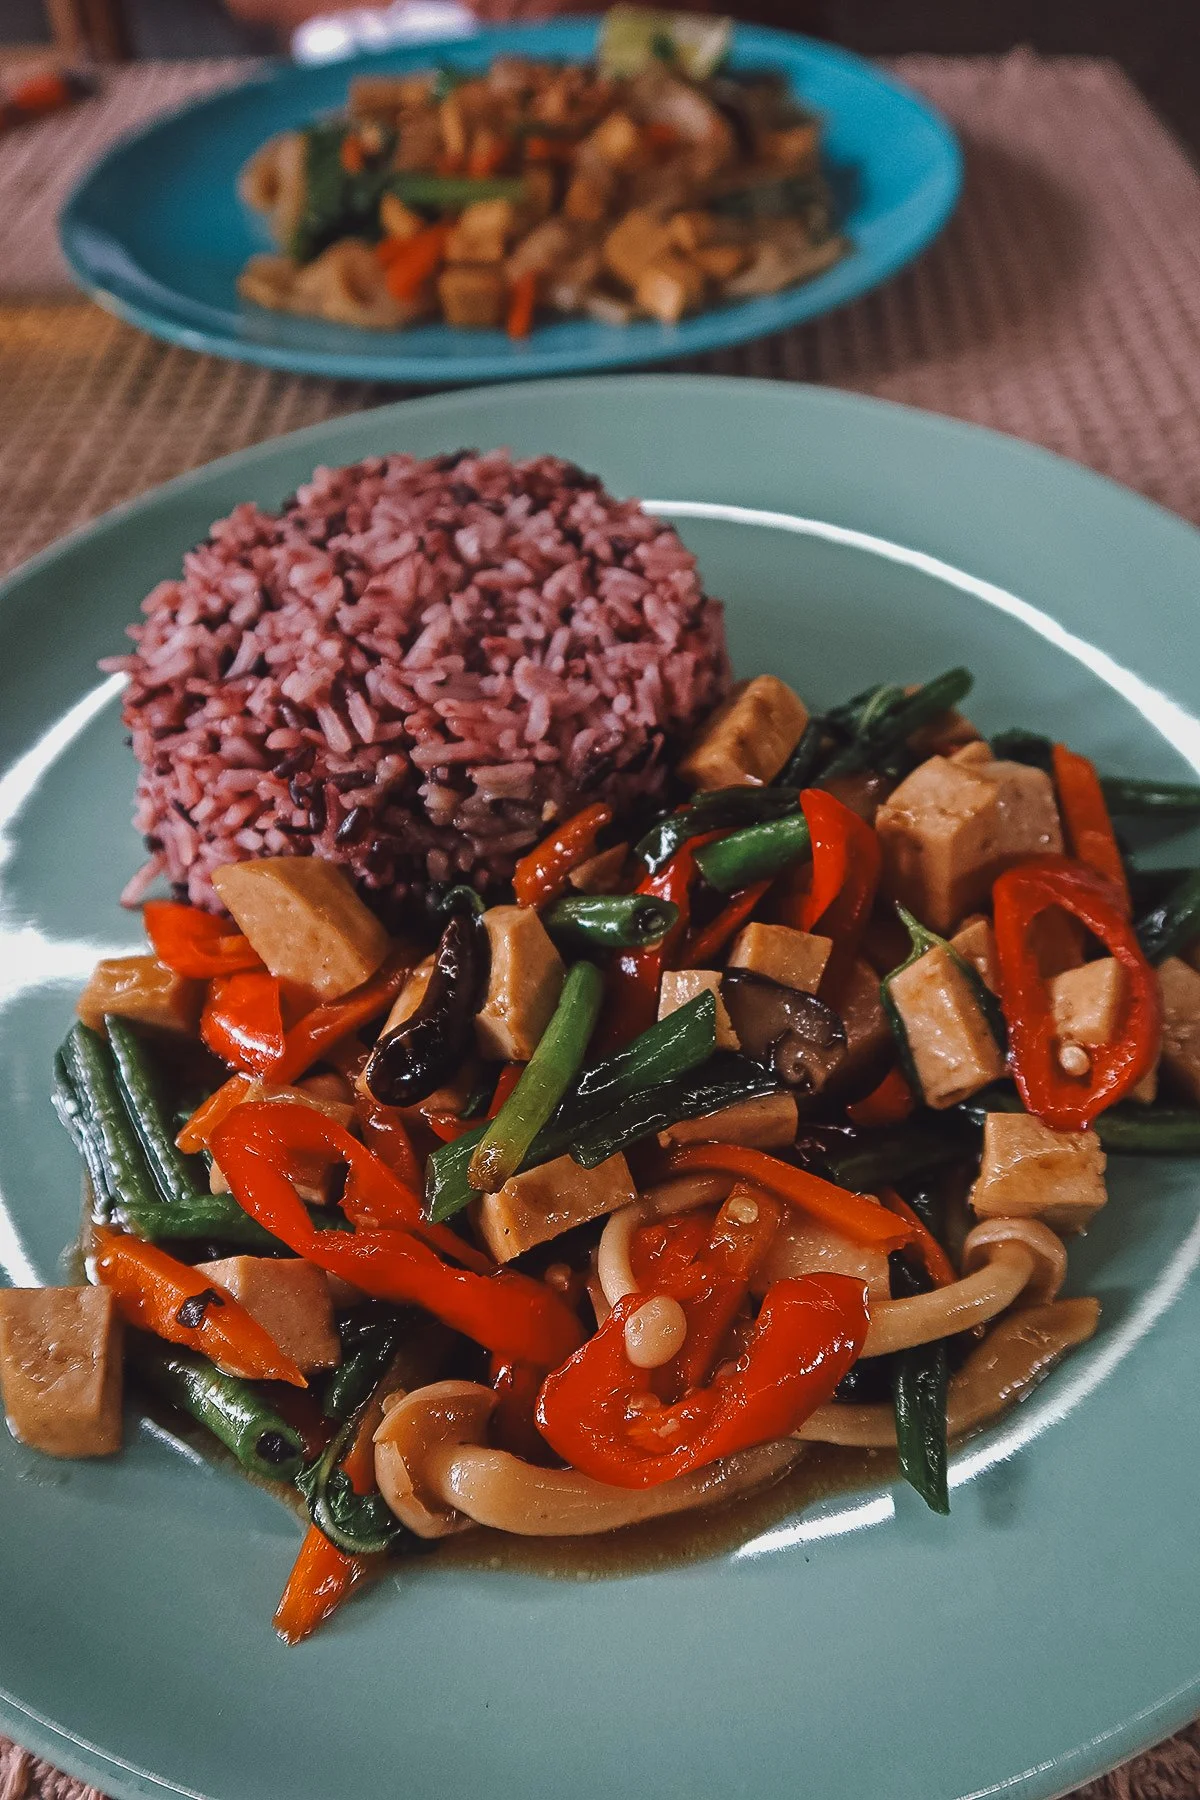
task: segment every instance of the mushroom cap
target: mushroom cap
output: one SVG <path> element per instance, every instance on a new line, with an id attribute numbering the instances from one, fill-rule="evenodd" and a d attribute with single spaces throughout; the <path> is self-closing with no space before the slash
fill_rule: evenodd
<path id="1" fill-rule="evenodd" d="M 1025 1302 L 1052 1301 L 1060 1290 L 1067 1272 L 1067 1253 L 1062 1241 L 1049 1226 L 1037 1220 L 999 1217 L 978 1223 L 966 1237 L 963 1247 L 962 1272 L 967 1275 L 982 1267 L 989 1258 L 992 1247 L 1016 1243 L 1028 1250 L 1033 1257 L 1034 1269 L 1023 1295 Z"/>
<path id="2" fill-rule="evenodd" d="M 389 1509 L 416 1535 L 428 1539 L 444 1537 L 471 1527 L 471 1519 L 444 1504 L 429 1477 L 431 1465 L 464 1444 L 485 1444 L 489 1419 L 498 1401 L 494 1391 L 480 1384 L 462 1380 L 443 1380 L 414 1390 L 392 1404 L 374 1435 L 376 1480 Z"/>

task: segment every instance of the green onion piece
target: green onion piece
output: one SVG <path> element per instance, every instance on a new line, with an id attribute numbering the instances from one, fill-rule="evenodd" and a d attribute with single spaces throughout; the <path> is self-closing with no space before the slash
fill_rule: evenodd
<path id="1" fill-rule="evenodd" d="M 257 1478 L 290 1483 L 300 1474 L 304 1449 L 298 1433 L 263 1399 L 252 1384 L 222 1372 L 202 1357 L 183 1350 L 168 1350 L 137 1337 L 129 1347 L 135 1367 L 150 1387 L 206 1428 L 236 1456 L 242 1467 Z"/>
<path id="2" fill-rule="evenodd" d="M 781 786 L 760 788 L 738 786 L 710 791 L 696 797 L 689 806 L 660 820 L 635 846 L 635 851 L 650 873 L 658 873 L 689 838 L 711 831 L 734 829 L 795 813 L 799 791 Z"/>
<path id="3" fill-rule="evenodd" d="M 643 950 L 661 943 L 679 919 L 679 909 L 674 903 L 652 896 L 633 895 L 625 896 L 580 895 L 557 900 L 542 911 L 542 923 L 553 938 L 585 949 Z"/>
<path id="4" fill-rule="evenodd" d="M 897 757 L 903 763 L 909 738 L 924 725 L 961 702 L 973 685 L 973 675 L 964 667 L 955 667 L 931 679 L 910 695 L 894 687 L 881 687 L 863 706 L 852 724 L 851 742 L 833 756 L 822 770 L 822 778 L 869 769 L 886 769 Z"/>
<path id="5" fill-rule="evenodd" d="M 538 1132 L 547 1124 L 581 1066 L 600 1011 L 604 990 L 603 977 L 593 963 L 579 962 L 568 972 L 556 1011 L 511 1094 L 487 1128 L 470 1161 L 467 1179 L 476 1191 L 493 1192 L 499 1189 L 521 1166 Z"/>
<path id="6" fill-rule="evenodd" d="M 632 1096 L 589 1126 L 582 1127 L 569 1146 L 572 1158 L 585 1168 L 592 1168 L 657 1132 L 689 1119 L 706 1117 L 734 1104 L 775 1092 L 780 1086 L 775 1072 L 750 1059 L 732 1055 L 712 1058 L 698 1073 L 665 1082 Z"/>
<path id="7" fill-rule="evenodd" d="M 482 200 L 493 199 L 521 200 L 525 193 L 525 181 L 519 177 L 491 177 L 443 176 L 414 172 L 390 174 L 386 182 L 386 190 L 409 206 L 458 210 Z"/>
<path id="8" fill-rule="evenodd" d="M 758 881 L 772 878 L 793 863 L 810 854 L 809 829 L 802 813 L 797 810 L 781 818 L 749 827 L 705 846 L 696 853 L 696 865 L 707 882 L 720 893 L 732 893 Z"/>

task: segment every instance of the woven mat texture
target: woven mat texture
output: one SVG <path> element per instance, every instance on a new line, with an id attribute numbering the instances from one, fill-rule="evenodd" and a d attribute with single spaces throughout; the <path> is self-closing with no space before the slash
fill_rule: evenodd
<path id="1" fill-rule="evenodd" d="M 1073 457 L 1200 523 L 1200 176 L 1120 72 L 1108 63 L 1016 53 L 1000 58 L 903 57 L 896 69 L 946 113 L 965 140 L 967 179 L 962 207 L 941 240 L 911 269 L 879 292 L 822 322 L 687 365 L 718 372 L 830 383 L 960 417 L 1026 438 Z M 226 364 L 152 342 L 75 295 L 55 242 L 55 212 L 77 176 L 114 137 L 167 108 L 240 75 L 245 64 L 208 63 L 138 65 L 110 77 L 102 98 L 0 141 L 0 568 L 11 567 L 74 525 L 188 467 L 296 427 L 399 397 L 398 388 L 293 377 Z M 1073 1800 L 1196 1800 L 1200 1795 L 1200 1726 L 1079 1792 Z M 0 1800 L 95 1800 L 86 1790 L 0 1737 Z"/>

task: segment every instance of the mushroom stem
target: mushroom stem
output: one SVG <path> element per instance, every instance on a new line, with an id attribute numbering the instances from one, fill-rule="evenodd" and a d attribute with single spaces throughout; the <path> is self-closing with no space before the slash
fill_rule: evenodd
<path id="1" fill-rule="evenodd" d="M 950 1383 L 947 1411 L 948 1437 L 956 1439 L 988 1422 L 1024 1396 L 1069 1349 L 1091 1338 L 1099 1318 L 1099 1303 L 1091 1297 L 1046 1303 L 1023 1309 L 1000 1322 L 970 1356 Z M 889 1405 L 826 1405 L 814 1412 L 795 1434 L 800 1440 L 856 1448 L 894 1448 L 896 1442 L 894 1409 Z"/>
<path id="2" fill-rule="evenodd" d="M 988 1220 L 971 1231 L 964 1244 L 962 1279 L 926 1294 L 874 1304 L 863 1356 L 873 1357 L 933 1342 L 988 1322 L 1013 1304 L 1026 1289 L 1037 1301 L 1054 1298 L 1066 1273 L 1066 1253 L 1060 1239 L 1040 1221 L 1006 1219 Z"/>

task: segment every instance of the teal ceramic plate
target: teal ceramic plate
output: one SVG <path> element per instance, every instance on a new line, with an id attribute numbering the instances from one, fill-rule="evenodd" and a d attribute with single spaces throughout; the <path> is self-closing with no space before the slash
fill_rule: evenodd
<path id="1" fill-rule="evenodd" d="M 943 225 L 958 195 L 962 165 L 954 135 L 923 101 L 854 55 L 792 35 L 757 27 L 738 26 L 732 54 L 737 66 L 779 69 L 799 97 L 824 117 L 826 153 L 852 252 L 825 275 L 782 294 L 714 308 L 672 327 L 645 320 L 622 330 L 580 318 L 541 323 L 527 341 L 514 344 L 500 331 L 466 332 L 432 324 L 402 333 L 379 333 L 268 312 L 239 302 L 234 281 L 246 259 L 269 242 L 235 197 L 240 164 L 268 137 L 344 105 L 348 80 L 357 73 L 451 65 L 478 69 L 500 52 L 576 61 L 593 54 L 597 21 L 562 19 L 315 68 L 276 68 L 239 87 L 211 96 L 121 142 L 88 174 L 68 202 L 61 221 L 62 244 L 80 285 L 123 318 L 176 344 L 266 366 L 344 377 L 436 384 L 537 376 L 662 361 L 746 341 L 818 316 L 875 286 L 913 258 Z"/>
<path id="2" fill-rule="evenodd" d="M 332 1800 L 343 1795 L 698 1800 L 804 1795 L 806 1800 L 1046 1800 L 1174 1730 L 1200 1708 L 1198 1195 L 1195 1165 L 1113 1163 L 1110 1205 L 1071 1253 L 1072 1289 L 1102 1297 L 1101 1333 L 1014 1415 L 957 1451 L 949 1521 L 885 1479 L 752 1528 L 712 1560 L 589 1582 L 425 1562 L 403 1568 L 298 1651 L 280 1647 L 269 1623 L 299 1532 L 279 1504 L 130 1418 L 127 1451 L 113 1464 L 52 1465 L 0 1436 L 0 1726 L 121 1800 L 165 1793 L 233 1800 Z M 1113 770 L 1180 776 L 1200 767 L 1195 621 L 1200 535 L 1085 471 L 998 436 L 859 398 L 795 387 L 682 377 L 569 382 L 463 393 L 341 419 L 191 474 L 51 550 L 8 583 L 0 605 L 0 827 L 3 862 L 0 1045 L 0 1263 L 10 1281 L 54 1281 L 77 1220 L 78 1168 L 48 1103 L 50 1060 L 92 958 L 137 936 L 115 899 L 139 854 L 128 820 L 134 771 L 95 658 L 115 649 L 142 596 L 239 499 L 276 504 L 316 465 L 398 448 L 424 455 L 467 444 L 559 451 L 675 517 L 727 609 L 734 656 L 742 671 L 776 670 L 819 704 L 881 678 L 917 679 L 961 659 L 980 677 L 971 713 L 983 727 L 1045 724 Z"/>

